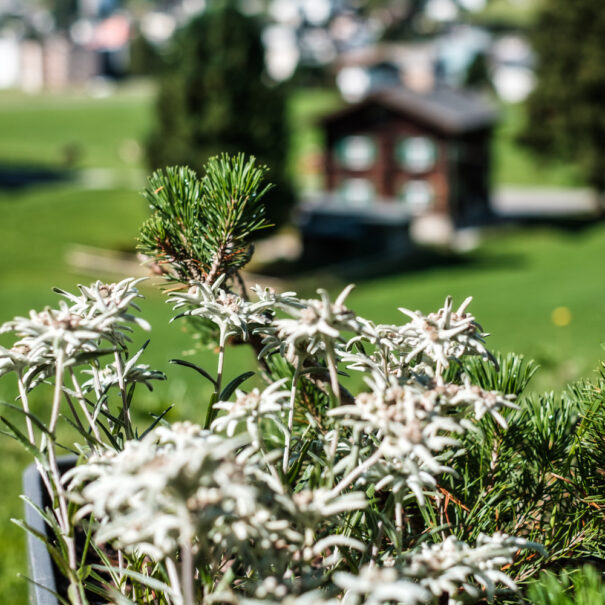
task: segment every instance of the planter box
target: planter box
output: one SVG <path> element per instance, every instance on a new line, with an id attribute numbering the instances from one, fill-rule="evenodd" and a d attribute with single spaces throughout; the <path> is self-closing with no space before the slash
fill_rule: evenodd
<path id="1" fill-rule="evenodd" d="M 29 583 L 29 605 L 60 605 L 55 593 L 64 594 L 66 586 L 58 572 L 43 542 L 28 532 L 26 540 L 29 576 L 35 583 Z M 23 493 L 35 504 L 43 509 L 49 505 L 49 498 L 35 465 L 31 463 L 23 473 Z M 28 525 L 43 534 L 48 535 L 48 527 L 37 511 L 25 502 L 25 520 Z M 58 463 L 60 472 L 64 472 L 73 466 L 76 460 L 74 456 L 59 457 Z"/>

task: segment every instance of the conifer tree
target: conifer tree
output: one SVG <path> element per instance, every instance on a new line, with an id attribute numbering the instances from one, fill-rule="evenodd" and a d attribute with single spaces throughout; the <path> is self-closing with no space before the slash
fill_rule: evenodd
<path id="1" fill-rule="evenodd" d="M 260 26 L 256 20 L 239 12 L 232 0 L 214 0 L 204 13 L 194 19 L 178 33 L 165 75 L 161 81 L 156 110 L 156 125 L 148 144 L 148 157 L 153 169 L 178 164 L 188 166 L 197 171 L 211 157 L 224 152 L 233 155 L 240 152 L 257 157 L 260 163 L 270 167 L 270 180 L 275 183 L 279 196 L 272 193 L 265 200 L 274 223 L 280 223 L 286 216 L 293 197 L 286 176 L 287 136 L 285 118 L 285 99 L 283 87 L 269 85 L 264 74 L 264 53 L 260 38 Z"/>
<path id="2" fill-rule="evenodd" d="M 528 103 L 528 121 L 523 140 L 535 149 L 544 154 L 579 160 L 583 168 L 588 183 L 600 193 L 605 192 L 605 114 L 603 110 L 603 92 L 605 88 L 605 13 L 601 0 L 547 0 L 544 4 L 535 29 L 532 42 L 538 59 L 537 71 L 537 86 Z"/>

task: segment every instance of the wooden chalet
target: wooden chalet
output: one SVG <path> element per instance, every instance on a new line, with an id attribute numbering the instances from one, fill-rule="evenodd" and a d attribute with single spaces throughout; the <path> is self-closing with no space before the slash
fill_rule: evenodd
<path id="1" fill-rule="evenodd" d="M 440 215 L 449 219 L 454 228 L 483 222 L 489 214 L 490 170 L 490 142 L 497 115 L 494 109 L 476 94 L 447 87 L 438 87 L 422 94 L 401 88 L 391 88 L 373 94 L 362 101 L 324 118 L 321 123 L 325 133 L 325 192 L 301 206 L 299 217 L 306 248 L 328 244 L 330 238 L 341 241 L 345 248 L 365 252 L 361 243 L 356 244 L 350 240 L 370 235 L 375 251 L 378 244 L 390 252 L 405 251 L 409 244 L 408 229 L 411 221 L 426 215 Z"/>

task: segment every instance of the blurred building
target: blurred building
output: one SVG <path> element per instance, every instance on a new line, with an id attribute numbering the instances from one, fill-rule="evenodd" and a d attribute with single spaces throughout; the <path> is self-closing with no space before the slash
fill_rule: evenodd
<path id="1" fill-rule="evenodd" d="M 493 107 L 476 94 L 442 86 L 421 93 L 400 87 L 377 92 L 357 103 L 324 118 L 326 190 L 300 206 L 299 221 L 307 248 L 317 250 L 333 246 L 333 239 L 369 242 L 375 251 L 404 253 L 409 245 L 409 228 L 415 229 L 422 239 L 443 239 L 442 233 L 422 234 L 422 225 L 442 225 L 441 231 L 448 233 L 456 228 L 484 223 L 490 214 L 490 142 L 497 115 Z"/>

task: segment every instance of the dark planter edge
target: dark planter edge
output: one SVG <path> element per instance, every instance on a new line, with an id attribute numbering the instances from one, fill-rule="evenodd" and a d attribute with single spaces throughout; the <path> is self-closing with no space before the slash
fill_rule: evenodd
<path id="1" fill-rule="evenodd" d="M 26 541 L 28 572 L 29 578 L 34 582 L 28 582 L 29 605 L 59 605 L 59 600 L 56 595 L 57 591 L 57 572 L 56 567 L 44 543 L 38 537 L 27 531 Z M 35 463 L 31 463 L 25 470 L 22 477 L 23 493 L 31 502 L 43 510 L 48 506 L 48 498 L 41 478 Z M 26 501 L 24 505 L 25 521 L 28 526 L 40 533 L 49 536 L 49 528 L 36 509 Z M 73 466 L 78 458 L 72 455 L 67 455 L 58 458 L 59 472 L 64 472 Z"/>
<path id="2" fill-rule="evenodd" d="M 58 605 L 59 601 L 55 595 L 56 589 L 55 570 L 52 559 L 44 543 L 31 533 L 27 532 L 26 542 L 29 576 L 33 582 L 29 582 L 29 605 Z M 43 509 L 45 504 L 45 497 L 43 485 L 35 463 L 31 463 L 23 473 L 23 493 L 37 506 Z M 40 515 L 29 503 L 25 501 L 25 520 L 28 525 L 46 536 L 48 527 Z"/>

